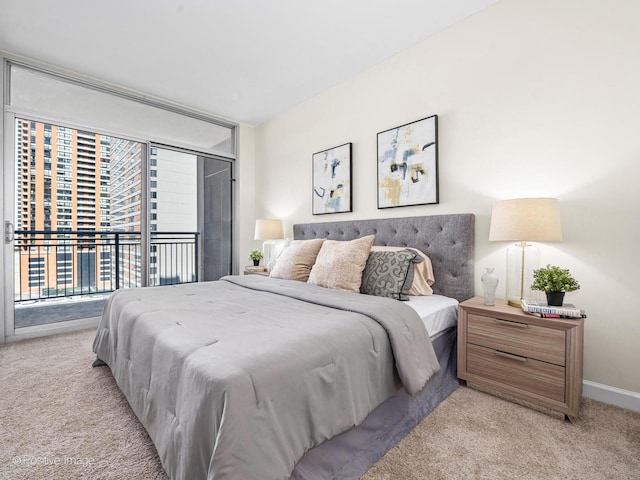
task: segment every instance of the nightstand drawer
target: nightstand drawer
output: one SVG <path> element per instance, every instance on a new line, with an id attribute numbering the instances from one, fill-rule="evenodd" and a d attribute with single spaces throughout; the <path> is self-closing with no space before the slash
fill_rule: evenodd
<path id="1" fill-rule="evenodd" d="M 524 357 L 520 357 L 499 351 L 475 345 L 467 344 L 466 370 L 471 374 L 506 385 L 539 395 L 561 402 L 565 402 L 565 368 L 560 366 L 547 363 Z"/>
<path id="2" fill-rule="evenodd" d="M 565 354 L 566 348 L 564 331 L 517 322 L 509 321 L 481 315 L 469 314 L 467 326 L 467 342 L 497 350 L 562 366 L 565 366 Z"/>

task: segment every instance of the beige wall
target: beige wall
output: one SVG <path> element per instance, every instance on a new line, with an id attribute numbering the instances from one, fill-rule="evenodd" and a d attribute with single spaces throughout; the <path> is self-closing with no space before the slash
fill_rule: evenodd
<path id="1" fill-rule="evenodd" d="M 560 199 L 565 241 L 541 246 L 541 260 L 570 268 L 583 287 L 566 298 L 587 310 L 585 345 L 585 379 L 640 393 L 640 315 L 636 310 L 638 270 L 640 266 L 640 186 L 640 63 L 638 59 L 640 3 L 635 0 L 503 0 L 498 4 L 267 122 L 255 130 L 255 163 L 256 215 L 284 217 L 288 231 L 294 222 L 320 221 L 469 212 L 476 213 L 476 294 L 482 293 L 479 278 L 485 267 L 494 266 L 501 280 L 498 294 L 504 296 L 506 244 L 487 242 L 491 205 L 498 199 L 533 196 L 552 196 Z M 439 114 L 440 170 L 440 204 L 384 210 L 376 209 L 376 133 L 433 114 Z M 353 141 L 353 213 L 316 217 L 311 216 L 311 153 Z M 249 204 L 242 216 L 241 229 L 252 238 Z M 241 265 L 245 254 L 255 243 L 248 240 L 241 245 Z M 241 190 L 247 191 L 253 184 L 241 184 Z"/>

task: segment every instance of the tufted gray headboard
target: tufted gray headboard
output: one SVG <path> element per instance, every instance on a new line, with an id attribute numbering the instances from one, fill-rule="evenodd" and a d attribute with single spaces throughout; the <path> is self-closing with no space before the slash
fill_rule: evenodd
<path id="1" fill-rule="evenodd" d="M 374 245 L 403 246 L 418 248 L 430 257 L 433 265 L 435 280 L 433 287 L 434 293 L 455 298 L 462 301 L 474 296 L 474 230 L 475 216 L 471 214 L 443 215 L 331 222 L 300 224 L 293 225 L 295 239 L 327 238 L 334 240 L 349 240 L 367 235 L 376 234 Z"/>

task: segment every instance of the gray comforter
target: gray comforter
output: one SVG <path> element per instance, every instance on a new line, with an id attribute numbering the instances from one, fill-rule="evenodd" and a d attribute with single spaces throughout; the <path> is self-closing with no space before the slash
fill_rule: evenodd
<path id="1" fill-rule="evenodd" d="M 298 282 L 253 276 L 225 277 L 222 281 L 116 291 L 106 304 L 94 343 L 94 351 L 111 369 L 118 384 L 153 441 L 166 471 L 173 480 L 287 479 L 305 451 L 361 422 L 371 411 L 399 388 L 399 381 L 411 395 L 420 390 L 439 366 L 427 333 L 417 314 L 410 308 L 394 300 L 332 290 Z"/>

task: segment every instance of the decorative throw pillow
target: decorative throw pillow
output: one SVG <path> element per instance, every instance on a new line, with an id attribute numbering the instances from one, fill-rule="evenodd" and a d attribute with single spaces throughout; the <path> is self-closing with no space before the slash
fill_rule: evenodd
<path id="1" fill-rule="evenodd" d="M 362 281 L 360 292 L 366 294 L 397 299 L 398 300 L 408 300 L 408 294 L 412 281 L 414 268 L 410 268 L 416 263 L 422 262 L 422 258 L 413 251 L 407 249 L 399 251 L 371 251 L 368 258 L 362 277 Z"/>
<path id="2" fill-rule="evenodd" d="M 348 241 L 327 240 L 323 243 L 309 276 L 308 282 L 324 287 L 355 292 L 359 292 L 362 279 L 362 275 L 375 235 L 371 235 Z"/>
<path id="3" fill-rule="evenodd" d="M 295 280 L 306 283 L 313 265 L 325 239 L 321 239 L 299 240 L 293 240 L 289 244 L 279 255 L 273 268 L 270 273 L 270 277 Z"/>
<path id="4" fill-rule="evenodd" d="M 435 282 L 432 264 L 428 256 L 418 249 L 409 247 L 383 246 L 373 246 L 371 250 L 374 251 L 396 251 L 409 250 L 414 252 L 424 261 L 417 263 L 413 263 L 409 270 L 413 270 L 413 276 L 408 295 L 421 296 L 432 295 L 433 291 L 431 287 Z"/>

